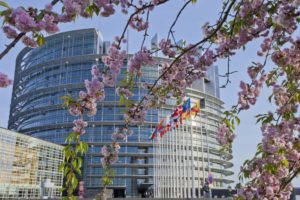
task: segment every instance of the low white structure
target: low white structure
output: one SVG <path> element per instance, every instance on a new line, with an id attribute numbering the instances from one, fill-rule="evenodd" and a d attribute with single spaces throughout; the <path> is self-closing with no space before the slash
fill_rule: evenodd
<path id="1" fill-rule="evenodd" d="M 48 197 L 60 197 L 61 193 L 60 189 L 62 188 L 63 180 L 63 174 L 57 170 L 63 161 L 63 146 L 58 145 L 15 132 L 6 129 L 0 128 L 0 150 L 1 154 L 0 159 L 0 199 L 38 199 L 44 196 L 51 195 Z M 52 194 L 45 194 L 48 190 Z M 48 189 L 43 190 L 43 186 Z"/>
<path id="2" fill-rule="evenodd" d="M 233 166 L 229 161 L 232 157 L 232 154 L 222 153 L 219 151 L 220 147 L 216 139 L 217 128 L 221 118 L 220 116 L 212 115 L 211 111 L 209 107 L 214 103 L 207 99 L 206 104 L 206 109 L 201 109 L 201 112 L 194 119 L 193 117 L 187 120 L 181 125 L 167 133 L 163 137 L 159 137 L 153 141 L 155 149 L 154 154 L 154 198 L 192 198 L 201 197 L 201 190 L 205 183 L 209 181 L 207 177 L 212 176 L 214 180 L 210 187 L 217 188 L 225 188 L 228 183 L 232 183 L 232 181 L 225 177 L 234 173 L 227 169 Z M 194 102 L 197 100 L 193 98 Z"/>

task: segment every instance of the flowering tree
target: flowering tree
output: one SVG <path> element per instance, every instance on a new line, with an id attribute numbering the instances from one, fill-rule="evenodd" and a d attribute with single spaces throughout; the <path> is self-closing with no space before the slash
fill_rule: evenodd
<path id="1" fill-rule="evenodd" d="M 169 4 L 169 0 L 54 0 L 42 10 L 31 8 L 12 8 L 4 2 L 0 1 L 3 8 L 0 13 L 4 23 L 2 30 L 12 41 L 0 55 L 0 59 L 20 40 L 26 45 L 33 48 L 44 44 L 44 33 L 52 34 L 59 31 L 58 24 L 72 21 L 79 17 L 87 18 L 97 15 L 105 18 L 115 14 L 118 7 L 129 19 L 121 35 L 116 38 L 108 52 L 103 58 L 106 68 L 101 73 L 95 65 L 92 69 L 92 81 L 85 81 L 87 92 L 80 92 L 78 100 L 65 97 L 65 104 L 69 109 L 71 114 L 79 117 L 74 123 L 74 130 L 69 137 L 66 153 L 68 159 L 62 168 L 69 181 L 68 192 L 70 196 L 77 184 L 75 174 L 80 174 L 80 159 L 78 159 L 78 151 L 82 154 L 87 151 L 87 145 L 80 141 L 80 135 L 84 134 L 84 129 L 88 124 L 82 120 L 84 113 L 91 115 L 96 114 L 96 103 L 104 99 L 104 86 L 115 86 L 117 77 L 126 55 L 122 48 L 122 43 L 126 43 L 124 37 L 127 29 L 130 28 L 142 33 L 144 37 L 140 50 L 131 57 L 128 64 L 128 72 L 126 78 L 118 85 L 116 92 L 120 97 L 120 101 L 127 106 L 124 128 L 116 130 L 112 135 L 113 143 L 103 147 L 102 152 L 103 156 L 102 163 L 105 168 L 117 161 L 119 147 L 117 139 L 123 139 L 131 135 L 129 126 L 143 124 L 147 110 L 165 103 L 167 98 L 174 97 L 180 102 L 185 95 L 185 89 L 195 81 L 204 77 L 208 68 L 220 59 L 227 59 L 229 63 L 231 57 L 235 56 L 236 52 L 254 41 L 262 41 L 257 56 L 263 58 L 263 62 L 254 61 L 248 68 L 249 82 L 241 81 L 240 86 L 241 90 L 238 94 L 237 104 L 224 113 L 224 119 L 219 129 L 218 141 L 224 146 L 224 151 L 230 151 L 234 137 L 234 129 L 240 122 L 238 115 L 241 111 L 249 110 L 256 102 L 262 87 L 268 87 L 273 91 L 268 100 L 277 107 L 273 112 L 257 115 L 257 122 L 261 123 L 261 128 L 263 139 L 258 145 L 257 152 L 251 160 L 245 161 L 239 178 L 248 180 L 238 197 L 240 199 L 289 199 L 292 190 L 291 181 L 300 173 L 300 119 L 297 114 L 297 110 L 300 100 L 299 86 L 300 66 L 300 40 L 297 35 L 300 18 L 299 0 L 223 0 L 221 13 L 215 24 L 203 24 L 204 37 L 200 38 L 198 42 L 181 46 L 176 43 L 174 32 L 175 24 L 189 4 L 195 4 L 198 0 L 189 0 L 181 1 L 182 5 L 169 29 L 167 38 L 162 39 L 156 49 L 147 49 L 144 45 L 148 30 L 151 26 L 148 21 L 151 11 L 164 4 Z M 172 61 L 160 63 L 161 69 L 158 79 L 152 84 L 145 84 L 141 85 L 149 92 L 139 101 L 133 103 L 127 99 L 133 95 L 133 86 L 137 77 L 143 77 L 141 69 L 142 65 L 152 65 L 156 62 L 153 58 L 153 53 L 160 52 Z M 6 75 L 0 73 L 0 87 L 7 87 L 11 82 Z M 61 14 L 52 10 L 52 6 L 61 6 Z M 229 84 L 230 68 L 228 63 L 228 71 L 225 75 Z M 272 70 L 267 70 L 266 65 L 274 66 Z M 76 167 L 71 167 L 73 160 Z"/>

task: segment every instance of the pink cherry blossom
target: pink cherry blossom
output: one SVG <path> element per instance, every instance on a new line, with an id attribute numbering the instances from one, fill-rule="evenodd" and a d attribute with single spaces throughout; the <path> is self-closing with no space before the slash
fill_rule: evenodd
<path id="1" fill-rule="evenodd" d="M 73 122 L 75 126 L 74 125 L 73 130 L 76 134 L 77 133 L 81 135 L 83 135 L 85 132 L 84 128 L 87 127 L 87 122 L 86 122 L 81 119 L 77 119 L 79 120 L 74 120 L 74 122 Z"/>
<path id="2" fill-rule="evenodd" d="M 0 88 L 4 88 L 7 87 L 12 84 L 12 80 L 9 79 L 8 76 L 0 72 Z"/>

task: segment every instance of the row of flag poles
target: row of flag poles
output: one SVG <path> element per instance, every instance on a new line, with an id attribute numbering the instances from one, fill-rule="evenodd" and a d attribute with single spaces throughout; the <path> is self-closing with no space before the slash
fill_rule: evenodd
<path id="1" fill-rule="evenodd" d="M 189 97 L 184 103 L 176 107 L 176 108 L 172 114 L 166 118 L 161 120 L 152 133 L 150 137 L 151 140 L 153 140 L 157 137 L 163 137 L 165 134 L 173 129 L 178 128 L 178 123 L 183 124 L 184 120 L 187 120 L 191 118 L 189 117 L 194 117 L 194 119 L 203 107 L 204 109 L 205 103 L 205 99 L 201 99 L 197 101 L 195 105 L 191 108 L 191 102 Z"/>

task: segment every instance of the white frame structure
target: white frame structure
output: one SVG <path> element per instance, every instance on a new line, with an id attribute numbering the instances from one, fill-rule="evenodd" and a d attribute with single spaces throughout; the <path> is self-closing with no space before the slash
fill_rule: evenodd
<path id="1" fill-rule="evenodd" d="M 213 188 L 225 188 L 226 184 L 233 182 L 225 177 L 234 174 L 226 169 L 233 166 L 229 160 L 232 159 L 232 155 L 218 152 L 220 146 L 219 146 L 216 140 L 217 125 L 220 121 L 221 118 L 212 119 L 209 107 L 213 104 L 215 99 L 207 96 L 206 103 L 207 109 L 202 109 L 196 118 L 193 117 L 178 126 L 178 128 L 173 129 L 162 137 L 158 137 L 153 141 L 154 149 L 154 198 L 197 198 L 201 197 L 201 189 L 206 181 L 208 180 L 208 174 L 212 174 L 214 178 Z M 193 103 L 200 98 L 190 98 Z M 165 116 L 161 116 L 163 119 Z"/>
<path id="2" fill-rule="evenodd" d="M 61 190 L 63 183 L 63 176 L 62 172 L 58 172 L 59 167 L 62 163 L 64 158 L 63 153 L 63 146 L 58 145 L 25 135 L 5 129 L 0 128 L 0 150 L 1 154 L 0 161 L 0 199 L 39 199 L 44 195 L 43 186 L 43 182 L 47 179 L 51 181 L 53 185 L 52 190 L 52 197 L 61 197 Z"/>

